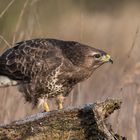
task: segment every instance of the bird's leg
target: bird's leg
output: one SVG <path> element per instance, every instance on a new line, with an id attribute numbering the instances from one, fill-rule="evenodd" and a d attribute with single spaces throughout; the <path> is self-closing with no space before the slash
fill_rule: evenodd
<path id="1" fill-rule="evenodd" d="M 58 109 L 63 109 L 63 105 L 65 97 L 61 95 L 58 95 L 56 99 L 56 104 L 58 105 Z"/>
<path id="2" fill-rule="evenodd" d="M 50 110 L 49 106 L 47 102 L 44 102 L 43 106 L 45 111 L 45 112 L 49 112 Z"/>
<path id="3" fill-rule="evenodd" d="M 45 98 L 40 98 L 39 101 L 39 105 L 38 103 L 39 108 L 41 105 L 45 112 L 51 111 L 50 110 L 49 106 L 47 102 L 47 98 L 43 97 Z"/>

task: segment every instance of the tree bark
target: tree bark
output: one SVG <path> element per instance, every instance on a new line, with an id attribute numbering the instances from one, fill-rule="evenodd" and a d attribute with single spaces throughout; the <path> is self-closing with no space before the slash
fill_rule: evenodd
<path id="1" fill-rule="evenodd" d="M 96 103 L 85 105 L 84 106 L 67 108 L 60 110 L 56 110 L 48 112 L 40 113 L 37 114 L 32 116 L 26 117 L 26 118 L 22 120 L 16 121 L 10 124 L 0 126 L 0 139 L 3 140 L 57 140 L 122 140 L 127 138 L 122 137 L 117 134 L 115 134 L 111 128 L 111 125 L 107 124 L 106 121 L 107 117 L 115 110 L 120 108 L 121 102 L 122 101 L 110 99 L 100 103 Z"/>

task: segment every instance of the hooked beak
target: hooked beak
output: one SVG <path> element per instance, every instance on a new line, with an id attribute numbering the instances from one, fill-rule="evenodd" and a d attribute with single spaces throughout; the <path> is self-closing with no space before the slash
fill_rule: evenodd
<path id="1" fill-rule="evenodd" d="M 113 60 L 111 59 L 110 55 L 106 54 L 107 55 L 103 55 L 101 59 L 102 62 L 111 62 L 109 63 L 113 64 Z"/>
<path id="2" fill-rule="evenodd" d="M 112 65 L 113 63 L 113 61 L 110 57 L 109 61 Z"/>

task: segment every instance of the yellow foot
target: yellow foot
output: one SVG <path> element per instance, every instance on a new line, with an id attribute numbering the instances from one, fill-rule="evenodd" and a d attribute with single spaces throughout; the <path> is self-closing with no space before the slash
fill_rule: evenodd
<path id="1" fill-rule="evenodd" d="M 58 97 L 57 95 L 56 102 L 57 106 L 58 104 L 58 109 L 63 109 L 63 105 L 65 97 L 61 95 L 59 95 Z"/>
<path id="2" fill-rule="evenodd" d="M 63 109 L 63 103 L 58 103 L 58 109 Z"/>
<path id="3" fill-rule="evenodd" d="M 49 106 L 47 102 L 44 102 L 43 106 L 45 110 L 45 112 L 49 112 L 50 110 Z"/>

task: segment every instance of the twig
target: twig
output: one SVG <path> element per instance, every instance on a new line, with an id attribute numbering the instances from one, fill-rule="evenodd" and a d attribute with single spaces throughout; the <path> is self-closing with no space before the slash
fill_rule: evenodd
<path id="1" fill-rule="evenodd" d="M 16 0 L 14 0 L 10 1 L 10 2 L 7 6 L 2 12 L 0 15 L 0 18 L 4 17 L 3 16 L 7 11 L 14 2 Z"/>

